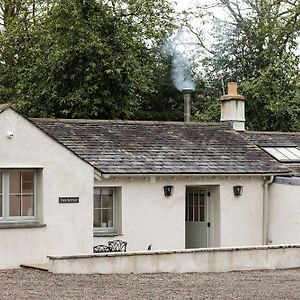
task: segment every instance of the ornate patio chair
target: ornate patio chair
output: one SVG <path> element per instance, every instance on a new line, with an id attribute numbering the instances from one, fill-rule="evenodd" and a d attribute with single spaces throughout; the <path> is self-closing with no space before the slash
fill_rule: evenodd
<path id="1" fill-rule="evenodd" d="M 93 247 L 93 252 L 96 253 L 110 252 L 110 248 L 108 246 L 104 245 L 97 245 Z"/>
<path id="2" fill-rule="evenodd" d="M 114 240 L 112 241 L 108 241 L 108 247 L 110 250 L 110 252 L 126 252 L 127 244 L 127 242 L 120 240 Z"/>

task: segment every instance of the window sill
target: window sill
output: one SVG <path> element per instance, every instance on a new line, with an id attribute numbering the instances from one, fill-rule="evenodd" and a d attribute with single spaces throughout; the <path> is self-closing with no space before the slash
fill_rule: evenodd
<path id="1" fill-rule="evenodd" d="M 46 224 L 44 224 L 33 222 L 22 222 L 8 223 L 3 222 L 2 224 L 0 221 L 0 229 L 10 229 L 27 228 L 41 228 L 46 226 Z"/>
<path id="2" fill-rule="evenodd" d="M 94 232 L 93 236 L 96 237 L 113 237 L 120 236 L 123 235 L 115 232 Z"/>

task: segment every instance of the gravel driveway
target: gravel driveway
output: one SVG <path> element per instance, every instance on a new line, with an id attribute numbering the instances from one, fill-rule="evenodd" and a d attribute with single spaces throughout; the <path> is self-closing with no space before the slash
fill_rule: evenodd
<path id="1" fill-rule="evenodd" d="M 173 274 L 169 273 L 163 274 L 123 275 L 71 275 L 53 274 L 43 271 L 27 269 L 0 270 L 0 299 L 104 299 L 252 299 L 300 299 L 300 269 L 267 271 L 251 271 L 220 273 L 197 273 Z"/>

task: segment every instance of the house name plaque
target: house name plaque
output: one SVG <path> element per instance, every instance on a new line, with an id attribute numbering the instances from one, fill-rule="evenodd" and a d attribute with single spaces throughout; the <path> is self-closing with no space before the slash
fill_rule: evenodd
<path id="1" fill-rule="evenodd" d="M 59 197 L 59 203 L 79 203 L 79 197 Z"/>

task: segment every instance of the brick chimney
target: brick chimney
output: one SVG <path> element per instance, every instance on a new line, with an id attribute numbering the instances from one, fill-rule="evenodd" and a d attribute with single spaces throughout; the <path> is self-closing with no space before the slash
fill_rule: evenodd
<path id="1" fill-rule="evenodd" d="M 233 82 L 229 82 L 227 86 L 227 94 L 222 96 L 221 99 L 221 121 L 227 122 L 231 123 L 233 129 L 237 130 L 238 131 L 245 131 L 245 98 L 242 96 L 237 94 L 237 83 Z"/>

